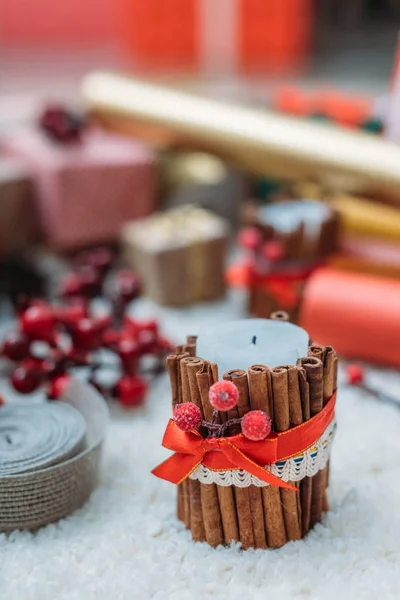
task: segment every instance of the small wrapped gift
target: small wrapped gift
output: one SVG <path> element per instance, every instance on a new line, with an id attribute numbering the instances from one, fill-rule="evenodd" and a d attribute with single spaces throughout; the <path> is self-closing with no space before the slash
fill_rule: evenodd
<path id="1" fill-rule="evenodd" d="M 132 267 L 141 277 L 145 292 L 156 302 L 167 305 L 186 305 L 196 301 L 209 300 L 221 297 L 225 292 L 224 269 L 226 246 L 229 230 L 228 222 L 206 210 L 191 206 L 185 206 L 151 216 L 125 225 L 122 232 L 122 241 L 126 256 Z"/>
<path id="2" fill-rule="evenodd" d="M 122 222 L 147 215 L 154 209 L 155 165 L 153 153 L 143 144 L 94 129 L 87 129 L 74 139 L 57 139 L 39 128 L 19 130 L 4 141 L 4 148 L 6 153 L 23 159 L 32 176 L 40 221 L 48 242 L 53 247 L 60 250 L 70 250 L 90 244 L 111 242 L 116 241 Z"/>
<path id="3" fill-rule="evenodd" d="M 28 171 L 21 161 L 1 158 L 0 163 L 0 246 L 2 255 L 9 254 L 23 250 L 40 239 L 39 227 L 33 203 L 33 190 Z"/>
<path id="4" fill-rule="evenodd" d="M 167 151 L 161 157 L 161 184 L 163 188 L 165 199 L 164 208 L 173 208 L 188 204 L 191 205 L 195 204 L 203 208 L 210 210 L 229 221 L 233 227 L 238 228 L 242 203 L 247 196 L 247 183 L 246 176 L 238 170 L 229 167 L 219 158 L 210 154 L 201 152 Z"/>

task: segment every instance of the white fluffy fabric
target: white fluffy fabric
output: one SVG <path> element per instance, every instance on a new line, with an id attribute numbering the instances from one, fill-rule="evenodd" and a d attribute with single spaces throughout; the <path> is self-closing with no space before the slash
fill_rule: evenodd
<path id="1" fill-rule="evenodd" d="M 0 594 L 6 600 L 183 600 L 215 598 L 235 600 L 277 598 L 281 599 L 368 600 L 400 598 L 400 485 L 399 480 L 400 432 L 400 411 L 395 407 L 379 403 L 363 392 L 342 385 L 339 391 L 337 414 L 338 426 L 331 463 L 330 511 L 305 540 L 289 544 L 278 550 L 241 551 L 239 545 L 215 549 L 192 541 L 190 534 L 175 517 L 175 486 L 151 476 L 150 470 L 168 454 L 159 444 L 170 412 L 170 398 L 167 377 L 163 376 L 155 385 L 145 408 L 133 412 L 114 410 L 106 444 L 100 482 L 87 505 L 65 520 L 42 529 L 35 534 L 20 532 L 0 536 Z M 166 311 L 143 304 L 143 311 L 158 310 L 168 331 L 177 339 L 207 324 L 241 315 L 242 305 L 232 301 L 183 311 Z M 400 397 L 399 376 L 395 373 L 371 371 L 371 380 Z"/>

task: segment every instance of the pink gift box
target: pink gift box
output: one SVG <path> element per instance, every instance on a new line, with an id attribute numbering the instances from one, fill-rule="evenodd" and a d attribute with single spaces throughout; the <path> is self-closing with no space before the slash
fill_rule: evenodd
<path id="1" fill-rule="evenodd" d="M 148 215 L 154 209 L 156 181 L 154 153 L 143 144 L 91 128 L 83 133 L 81 141 L 71 144 L 62 144 L 49 138 L 37 128 L 18 131 L 4 141 L 4 152 L 9 155 L 17 156 L 25 161 L 34 182 L 37 211 L 49 245 L 60 250 L 70 250 L 87 245 L 116 241 L 122 224 L 127 221 Z"/>

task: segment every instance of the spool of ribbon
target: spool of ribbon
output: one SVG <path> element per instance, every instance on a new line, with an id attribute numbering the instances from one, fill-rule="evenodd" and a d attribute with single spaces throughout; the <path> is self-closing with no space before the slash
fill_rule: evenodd
<path id="1" fill-rule="evenodd" d="M 101 447 L 108 419 L 107 405 L 98 392 L 90 386 L 73 380 L 69 385 L 61 401 L 51 403 L 29 404 L 8 404 L 0 408 L 0 531 L 7 532 L 17 529 L 35 529 L 64 517 L 83 505 L 94 489 L 97 479 Z"/>

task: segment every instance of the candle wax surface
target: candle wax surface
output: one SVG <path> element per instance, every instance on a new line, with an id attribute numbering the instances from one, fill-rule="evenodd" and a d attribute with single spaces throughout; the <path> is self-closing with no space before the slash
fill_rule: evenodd
<path id="1" fill-rule="evenodd" d="M 305 233 L 311 237 L 318 235 L 324 222 L 329 218 L 330 212 L 329 208 L 320 202 L 312 200 L 289 200 L 266 205 L 259 209 L 259 216 L 260 220 L 271 225 L 275 229 L 281 233 L 290 233 L 296 230 L 301 223 L 304 223 Z"/>
<path id="2" fill-rule="evenodd" d="M 254 364 L 262 364 L 271 368 L 279 366 L 296 364 L 298 359 L 307 356 L 309 337 L 305 330 L 291 323 L 276 320 L 264 319 L 244 319 L 218 325 L 207 331 L 200 333 L 197 339 L 197 356 L 214 363 L 218 365 L 219 378 L 222 379 L 223 374 L 232 369 L 241 369 L 246 370 Z"/>

